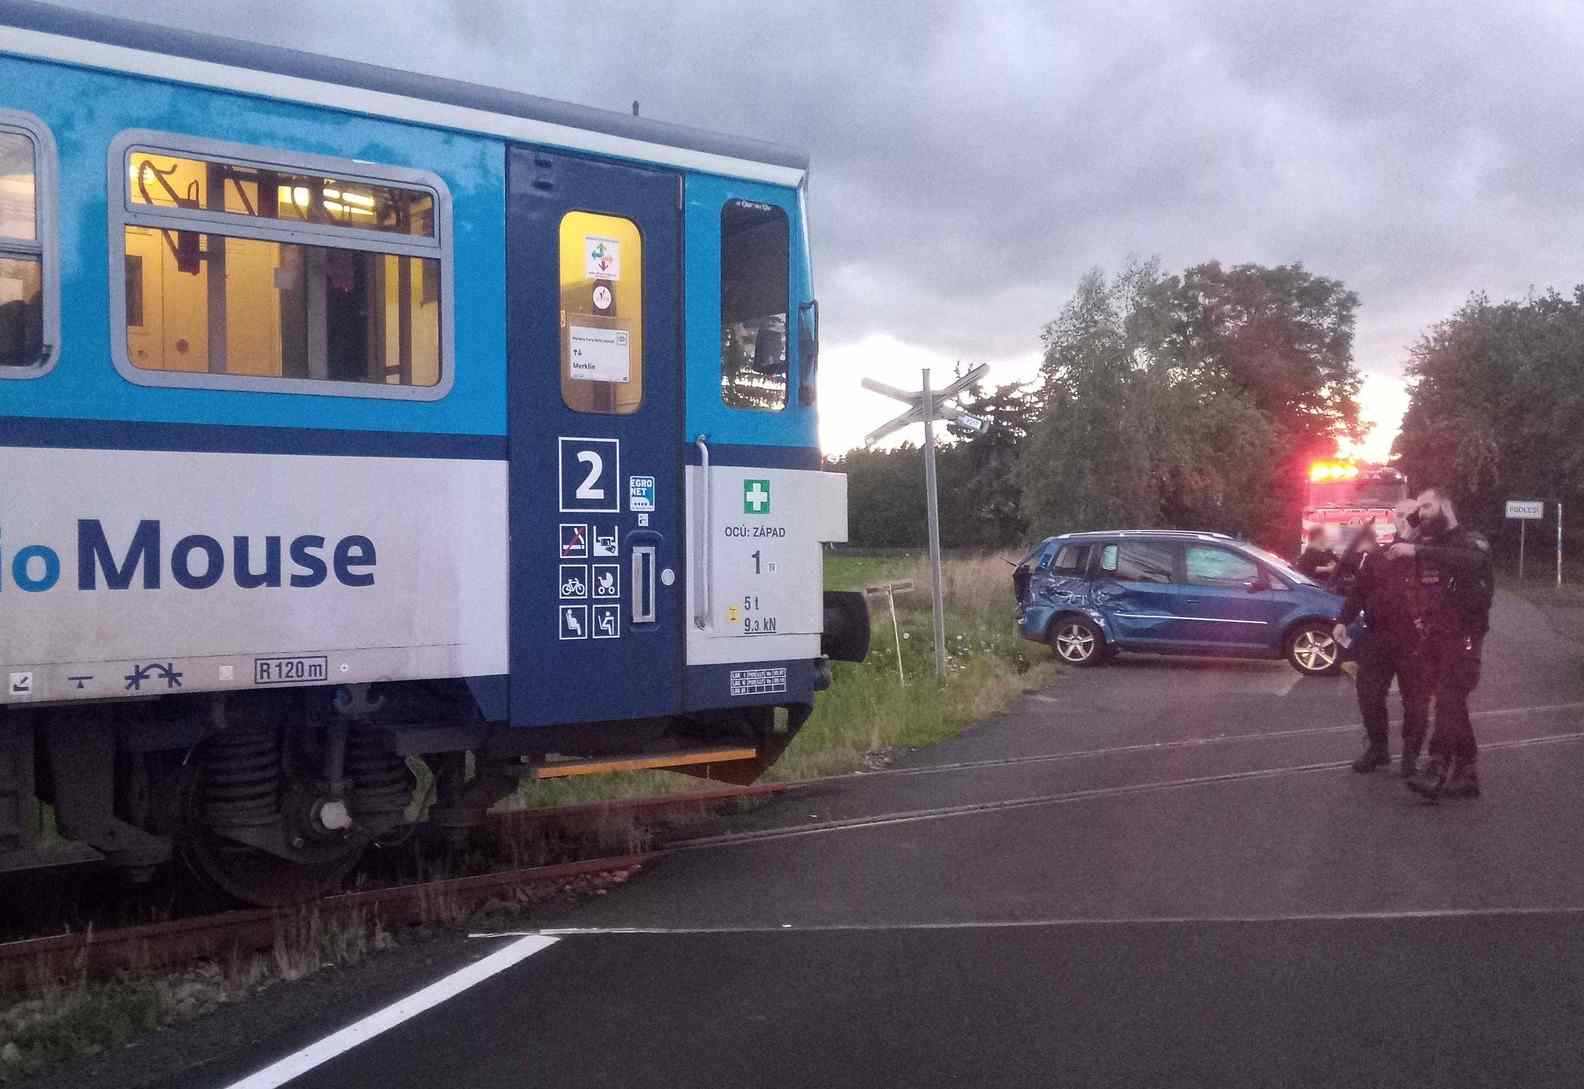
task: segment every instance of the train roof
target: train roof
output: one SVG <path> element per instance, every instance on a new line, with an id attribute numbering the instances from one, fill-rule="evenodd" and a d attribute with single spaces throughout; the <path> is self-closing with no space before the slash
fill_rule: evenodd
<path id="1" fill-rule="evenodd" d="M 68 9 L 31 0 L 0 0 L 0 26 L 14 28 L 0 37 L 0 52 L 118 71 L 456 129 L 788 185 L 801 184 L 808 167 L 807 154 L 773 143 L 728 135 L 496 88 L 234 39 Z"/>

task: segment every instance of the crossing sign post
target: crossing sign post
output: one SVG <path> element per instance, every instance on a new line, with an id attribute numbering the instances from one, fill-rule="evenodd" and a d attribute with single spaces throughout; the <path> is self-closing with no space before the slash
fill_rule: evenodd
<path id="1" fill-rule="evenodd" d="M 903 413 L 866 436 L 865 445 L 870 447 L 886 436 L 915 423 L 924 423 L 924 447 L 928 524 L 928 540 L 932 579 L 932 600 L 935 670 L 936 679 L 944 678 L 945 669 L 945 640 L 934 434 L 934 423 L 938 421 L 955 424 L 982 435 L 988 428 L 988 421 L 971 415 L 948 403 L 950 399 L 981 380 L 988 371 L 988 365 L 980 364 L 938 391 L 931 391 L 929 367 L 922 370 L 921 391 L 907 392 L 869 378 L 862 379 L 862 387 L 899 401 L 909 406 Z"/>

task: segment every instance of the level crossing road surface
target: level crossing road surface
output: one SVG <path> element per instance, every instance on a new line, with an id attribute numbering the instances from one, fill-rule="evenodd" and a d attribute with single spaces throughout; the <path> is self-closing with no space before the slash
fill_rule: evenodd
<path id="1" fill-rule="evenodd" d="M 1122 658 L 1103 668 L 1076 672 L 949 742 L 910 755 L 891 769 L 802 790 L 702 834 L 753 829 L 757 838 L 678 851 L 654 863 L 617 892 L 547 920 L 543 936 L 479 936 L 454 963 L 381 986 L 237 1045 L 165 1084 L 334 1087 L 703 1086 L 1578 1086 L 1584 1067 L 1584 647 L 1556 633 L 1530 604 L 1501 594 L 1475 701 L 1485 798 L 1430 806 L 1405 791 L 1394 771 L 1358 776 L 1344 766 L 1362 748 L 1352 684 L 1344 678 L 1301 678 L 1284 663 Z M 434 1004 L 419 1012 L 390 1005 L 426 985 Z M 453 971 L 487 956 L 506 966 L 458 981 Z"/>

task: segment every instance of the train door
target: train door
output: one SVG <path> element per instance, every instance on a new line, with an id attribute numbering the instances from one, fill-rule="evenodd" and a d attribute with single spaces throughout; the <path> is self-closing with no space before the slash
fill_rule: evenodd
<path id="1" fill-rule="evenodd" d="M 526 148 L 510 150 L 508 225 L 511 720 L 524 726 L 670 714 L 680 708 L 683 662 L 681 357 L 679 347 L 680 177 L 672 173 Z"/>

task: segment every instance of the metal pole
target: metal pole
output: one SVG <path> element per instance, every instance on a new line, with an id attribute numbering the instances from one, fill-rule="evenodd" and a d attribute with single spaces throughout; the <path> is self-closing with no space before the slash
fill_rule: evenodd
<path id="1" fill-rule="evenodd" d="M 903 666 L 900 637 L 894 600 L 894 589 L 892 584 L 887 584 L 887 594 L 893 628 L 899 677 L 899 686 L 905 686 L 905 676 L 903 670 Z"/>
<path id="2" fill-rule="evenodd" d="M 934 418 L 934 404 L 931 392 L 929 367 L 922 370 L 922 396 L 921 401 L 925 431 L 925 461 L 927 498 L 929 551 L 932 576 L 932 611 L 933 617 L 935 677 L 943 680 L 945 672 L 945 646 L 943 592 L 938 517 L 937 481 L 933 424 Z"/>
<path id="3" fill-rule="evenodd" d="M 1525 544 L 1525 535 L 1527 520 L 1522 520 L 1520 523 L 1520 553 L 1518 569 L 1518 579 L 1523 582 L 1524 574 Z"/>

